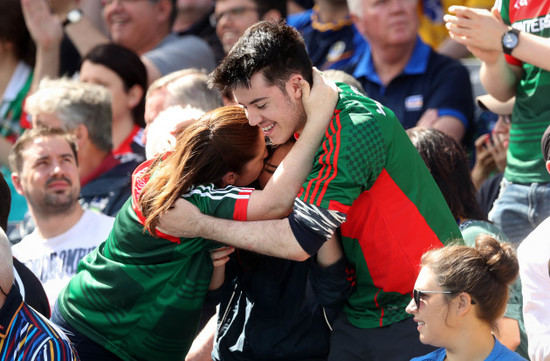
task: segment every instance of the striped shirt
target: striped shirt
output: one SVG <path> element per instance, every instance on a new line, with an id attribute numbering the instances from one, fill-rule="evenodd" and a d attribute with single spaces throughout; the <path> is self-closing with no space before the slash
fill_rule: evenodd
<path id="1" fill-rule="evenodd" d="M 0 360 L 6 361 L 17 360 L 31 361 L 36 360 L 45 360 L 60 361 L 79 360 L 77 353 L 66 336 L 44 317 L 23 302 L 23 300 L 16 286 L 14 285 L 7 297 L 4 304 L 0 310 Z"/>

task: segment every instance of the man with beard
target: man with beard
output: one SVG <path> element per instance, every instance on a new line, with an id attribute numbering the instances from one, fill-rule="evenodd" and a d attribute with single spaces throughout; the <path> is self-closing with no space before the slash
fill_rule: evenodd
<path id="1" fill-rule="evenodd" d="M 24 133 L 16 142 L 10 154 L 10 165 L 13 171 L 12 179 L 17 192 L 25 197 L 32 218 L 37 228 L 13 247 L 13 255 L 30 268 L 43 284 L 52 307 L 60 291 L 77 271 L 78 262 L 106 238 L 111 229 L 114 219 L 105 215 L 83 209 L 78 200 L 80 185 L 75 137 L 59 129 L 35 128 Z"/>

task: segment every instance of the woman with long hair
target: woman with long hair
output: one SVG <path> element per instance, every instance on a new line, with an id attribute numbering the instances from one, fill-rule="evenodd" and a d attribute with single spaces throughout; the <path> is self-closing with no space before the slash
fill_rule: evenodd
<path id="1" fill-rule="evenodd" d="M 144 162 L 134 171 L 132 196 L 118 213 L 113 229 L 106 241 L 80 262 L 79 271 L 59 297 L 52 318 L 71 335 L 82 360 L 183 360 L 195 335 L 205 295 L 211 283 L 213 267 L 208 250 L 220 246 L 214 242 L 198 238 L 178 238 L 157 230 L 159 218 L 178 199 L 183 196 L 205 213 L 220 217 L 239 220 L 253 220 L 274 213 L 281 217 L 288 211 L 296 195 L 295 189 L 305 176 L 304 164 L 310 162 L 332 115 L 332 101 L 327 101 L 326 96 L 336 96 L 331 88 L 330 94 L 322 91 L 310 99 L 315 104 L 315 115 L 308 114 L 308 123 L 296 144 L 298 148 L 277 185 L 268 185 L 269 192 L 243 188 L 257 178 L 263 167 L 267 153 L 264 138 L 260 128 L 250 126 L 243 106 L 222 107 L 208 113 L 190 125 L 178 137 L 175 151 Z M 271 208 L 266 206 L 269 200 L 277 199 Z"/>

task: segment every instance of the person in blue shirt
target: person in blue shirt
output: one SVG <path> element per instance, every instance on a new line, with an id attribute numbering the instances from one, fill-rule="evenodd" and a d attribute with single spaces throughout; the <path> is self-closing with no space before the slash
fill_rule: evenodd
<path id="1" fill-rule="evenodd" d="M 419 25 L 416 0 L 390 0 L 381 2 L 374 0 L 347 0 L 348 6 L 354 24 L 368 42 L 359 59 L 354 59 L 351 63 L 356 64 L 353 69 L 341 69 L 351 74 L 360 81 L 369 97 L 378 101 L 393 111 L 405 129 L 417 126 L 431 127 L 442 131 L 460 142 L 469 143 L 473 129 L 474 103 L 468 69 L 457 61 L 437 53 L 421 40 L 417 33 Z"/>
<path id="2" fill-rule="evenodd" d="M 313 65 L 322 70 L 330 69 L 347 70 L 353 67 L 366 46 L 366 42 L 355 26 L 350 16 L 346 2 L 342 0 L 317 0 L 313 8 L 287 17 L 287 24 L 293 26 L 303 35 L 307 48 L 308 54 L 312 61 Z"/>
<path id="3" fill-rule="evenodd" d="M 526 360 L 518 354 L 509 350 L 496 339 L 493 334 L 497 320 L 505 313 L 508 296 L 508 286 L 517 276 L 519 268 L 513 245 L 500 243 L 494 238 L 486 234 L 480 234 L 476 239 L 475 247 L 460 245 L 453 245 L 429 251 L 422 256 L 420 272 L 416 281 L 412 299 L 406 309 L 408 313 L 412 314 L 416 323 L 420 341 L 440 348 L 424 356 L 414 358 L 410 361 L 446 361 L 461 360 L 509 361 Z"/>

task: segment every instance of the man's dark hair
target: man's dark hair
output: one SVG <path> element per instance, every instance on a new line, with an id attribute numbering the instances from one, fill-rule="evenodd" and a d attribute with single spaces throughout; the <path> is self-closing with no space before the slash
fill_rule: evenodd
<path id="1" fill-rule="evenodd" d="M 22 60 L 29 66 L 33 67 L 35 63 L 35 55 L 36 51 L 34 43 L 26 26 L 21 6 L 20 0 L 0 0 L 0 42 L 4 42 L 11 43 L 14 49 L 17 60 Z"/>
<path id="2" fill-rule="evenodd" d="M 303 38 L 296 29 L 281 22 L 263 21 L 250 27 L 241 37 L 221 63 L 211 74 L 211 84 L 223 91 L 241 86 L 249 87 L 252 76 L 260 70 L 269 85 L 276 85 L 283 89 L 286 82 L 294 72 L 300 74 L 312 85 L 312 63 L 308 56 Z"/>

